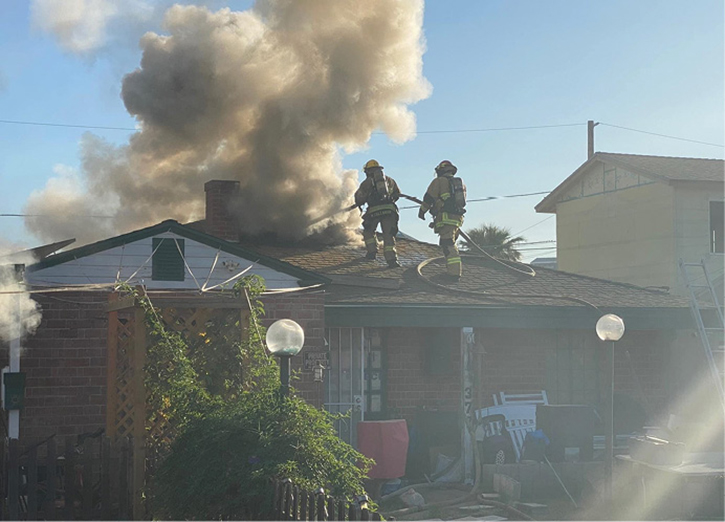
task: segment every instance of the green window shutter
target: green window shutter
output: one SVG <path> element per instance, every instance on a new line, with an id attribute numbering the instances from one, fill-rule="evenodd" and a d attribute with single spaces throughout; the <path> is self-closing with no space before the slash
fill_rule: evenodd
<path id="1" fill-rule="evenodd" d="M 153 238 L 152 243 L 152 280 L 159 281 L 184 281 L 185 275 L 185 270 L 183 256 L 185 246 L 184 239 Z"/>

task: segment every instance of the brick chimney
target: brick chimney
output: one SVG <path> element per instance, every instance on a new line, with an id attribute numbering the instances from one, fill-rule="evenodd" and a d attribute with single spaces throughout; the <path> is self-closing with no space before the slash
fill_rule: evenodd
<path id="1" fill-rule="evenodd" d="M 210 235 L 229 241 L 238 241 L 239 237 L 239 229 L 236 220 L 230 211 L 231 205 L 238 194 L 240 185 L 239 181 L 229 180 L 212 180 L 205 183 L 204 187 L 206 195 L 205 230 Z"/>

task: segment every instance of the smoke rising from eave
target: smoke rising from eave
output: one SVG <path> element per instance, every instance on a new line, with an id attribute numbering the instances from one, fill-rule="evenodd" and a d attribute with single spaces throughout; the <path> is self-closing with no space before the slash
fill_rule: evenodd
<path id="1" fill-rule="evenodd" d="M 16 271 L 16 265 L 31 265 L 35 260 L 32 255 L 25 253 L 21 255 L 15 254 L 23 249 L 7 243 L 0 238 L 0 342 L 6 342 L 23 337 L 34 332 L 40 323 L 41 319 L 41 313 L 39 305 L 28 294 L 22 281 L 22 271 Z"/>
<path id="2" fill-rule="evenodd" d="M 271 234 L 293 240 L 308 235 L 307 221 L 349 204 L 358 182 L 357 172 L 342 170 L 341 153 L 363 149 L 374 130 L 381 129 L 398 143 L 415 135 L 415 117 L 407 106 L 429 96 L 430 86 L 422 75 L 423 34 L 423 0 L 269 0 L 257 2 L 252 10 L 238 13 L 225 8 L 216 12 L 197 6 L 174 6 L 167 11 L 164 24 L 166 35 L 149 32 L 141 40 L 142 57 L 140 67 L 123 79 L 122 96 L 125 107 L 142 125 L 125 146 L 116 147 L 88 133 L 82 141 L 82 169 L 75 189 L 52 182 L 28 198 L 26 214 L 64 214 L 51 222 L 29 218 L 25 221 L 31 231 L 45 240 L 74 236 L 84 243 L 106 236 L 172 218 L 183 222 L 203 218 L 204 183 L 211 179 L 234 179 L 240 181 L 240 199 L 234 209 L 243 235 Z M 360 221 L 355 212 L 324 222 L 314 231 L 336 242 L 349 238 Z M 67 208 L 114 216 L 105 223 L 70 215 Z"/>

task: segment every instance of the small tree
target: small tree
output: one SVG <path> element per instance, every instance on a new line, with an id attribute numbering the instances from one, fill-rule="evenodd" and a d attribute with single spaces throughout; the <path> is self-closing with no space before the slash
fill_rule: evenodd
<path id="1" fill-rule="evenodd" d="M 303 487 L 314 489 L 321 487 L 336 495 L 351 497 L 364 491 L 362 481 L 372 462 L 338 438 L 333 423 L 339 417 L 317 409 L 295 396 L 281 397 L 279 393 L 279 371 L 276 360 L 268 356 L 262 340 L 266 330 L 258 323 L 263 311 L 259 298 L 264 290 L 263 279 L 253 276 L 241 280 L 234 288 L 234 292 L 246 294 L 251 305 L 249 322 L 243 341 L 235 341 L 224 335 L 188 340 L 166 328 L 147 296 L 136 295 L 144 308 L 151 341 L 147 352 L 146 381 L 150 421 L 162 421 L 173 427 L 173 441 L 169 444 L 162 442 L 152 449 L 161 459 L 147 494 L 154 518 L 183 519 L 260 519 L 269 517 L 271 479 L 288 478 Z M 224 333 L 228 328 L 212 321 L 207 328 Z M 234 319 L 238 331 L 238 319 Z"/>
<path id="2" fill-rule="evenodd" d="M 523 236 L 512 237 L 509 229 L 492 225 L 483 224 L 482 226 L 471 229 L 466 232 L 473 242 L 491 256 L 500 259 L 512 261 L 520 261 L 522 256 L 521 252 L 517 250 L 517 244 L 526 240 Z M 468 241 L 464 239 L 461 242 L 461 251 L 475 253 L 479 250 Z"/>

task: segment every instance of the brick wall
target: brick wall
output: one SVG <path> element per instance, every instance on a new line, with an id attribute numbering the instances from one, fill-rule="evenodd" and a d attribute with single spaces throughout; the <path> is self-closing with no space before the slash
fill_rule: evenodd
<path id="1" fill-rule="evenodd" d="M 20 433 L 23 444 L 29 444 L 42 439 L 55 433 L 60 436 L 91 432 L 105 426 L 106 396 L 106 366 L 107 320 L 103 307 L 107 301 L 107 294 L 87 292 L 64 293 L 60 294 L 35 294 L 34 298 L 42 307 L 42 322 L 35 334 L 22 341 L 21 371 L 26 373 L 26 387 L 25 408 L 21 413 Z"/>
<path id="2" fill-rule="evenodd" d="M 318 408 L 322 406 L 324 393 L 324 384 L 314 382 L 312 372 L 302 370 L 305 351 L 322 351 L 326 350 L 324 342 L 324 293 L 320 292 L 313 294 L 290 294 L 286 296 L 269 296 L 262 299 L 265 309 L 265 314 L 262 324 L 267 327 L 277 320 L 282 319 L 292 319 L 301 325 L 305 333 L 305 342 L 302 351 L 296 356 L 292 358 L 290 365 L 292 372 L 298 371 L 299 380 L 292 380 L 291 385 L 298 390 L 300 396 Z"/>
<path id="3" fill-rule="evenodd" d="M 547 348 L 556 344 L 556 332 L 543 330 L 477 329 L 476 334 L 477 351 L 480 355 L 473 359 L 476 365 L 481 365 L 481 406 L 492 405 L 492 394 L 499 392 L 517 393 L 546 389 L 546 362 Z"/>
<path id="4" fill-rule="evenodd" d="M 423 328 L 389 328 L 386 333 L 387 369 L 387 410 L 389 418 L 404 418 L 409 424 L 413 422 L 417 411 L 422 408 L 444 411 L 459 411 L 461 402 L 460 363 L 460 346 L 450 349 L 450 373 L 433 375 L 429 374 L 426 369 L 426 342 L 433 329 Z M 460 336 L 454 333 L 453 344 L 459 343 Z"/>
<path id="5" fill-rule="evenodd" d="M 472 361 L 477 388 L 474 398 L 474 408 L 492 405 L 492 394 L 502 391 L 511 393 L 544 390 L 548 390 L 552 376 L 546 371 L 551 365 L 550 359 L 555 351 L 572 344 L 583 343 L 589 347 L 589 356 L 601 357 L 604 345 L 583 331 L 476 329 L 476 346 Z M 387 412 L 389 418 L 404 418 L 411 422 L 419 408 L 459 411 L 461 401 L 460 374 L 460 347 L 451 349 L 451 373 L 444 375 L 432 375 L 427 372 L 425 362 L 425 345 L 433 330 L 429 328 L 388 328 L 387 332 Z M 631 332 L 619 343 L 615 357 L 615 392 L 627 395 L 657 415 L 667 404 L 667 383 L 672 340 L 661 332 Z M 608 391 L 599 374 L 599 392 Z M 590 361 L 601 370 L 602 359 Z M 452 334 L 454 344 L 460 341 L 454 328 Z"/>
<path id="6" fill-rule="evenodd" d="M 22 342 L 21 371 L 26 372 L 26 389 L 25 408 L 22 412 L 20 430 L 23 444 L 31 444 L 55 433 L 60 436 L 91 432 L 105 426 L 106 400 L 106 378 L 107 316 L 104 308 L 108 298 L 107 293 L 91 292 L 74 292 L 55 295 L 34 294 L 42 309 L 42 322 L 36 333 Z M 320 294 L 265 298 L 266 316 L 263 324 L 268 325 L 280 318 L 292 318 L 305 329 L 305 350 L 324 350 L 324 294 Z M 293 383 L 302 397 L 319 407 L 322 403 L 322 384 L 313 382 L 311 372 L 301 372 L 301 380 Z M 299 370 L 302 365 L 302 354 L 292 359 L 292 368 Z M 7 352 L 1 355 L 7 361 Z"/>

